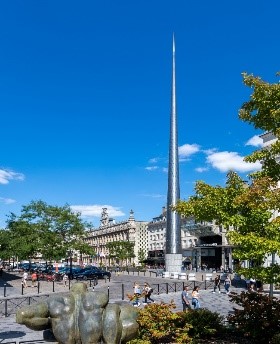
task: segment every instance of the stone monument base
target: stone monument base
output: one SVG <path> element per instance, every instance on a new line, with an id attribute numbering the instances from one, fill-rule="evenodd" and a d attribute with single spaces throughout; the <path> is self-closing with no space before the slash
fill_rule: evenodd
<path id="1" fill-rule="evenodd" d="M 165 271 L 167 271 L 170 273 L 174 272 L 181 273 L 182 269 L 182 254 L 165 254 Z"/>

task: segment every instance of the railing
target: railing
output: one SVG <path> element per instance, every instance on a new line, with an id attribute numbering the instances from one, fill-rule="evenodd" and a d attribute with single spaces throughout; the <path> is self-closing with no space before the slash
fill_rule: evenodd
<path id="1" fill-rule="evenodd" d="M 12 314 L 15 314 L 17 310 L 24 306 L 29 305 L 36 303 L 45 301 L 51 294 L 42 294 L 40 295 L 21 296 L 15 297 L 10 297 L 0 298 L 0 313 L 6 317 Z M 183 290 L 185 285 L 192 289 L 197 286 L 201 289 L 213 288 L 213 281 L 181 281 L 179 282 L 154 283 L 150 285 L 153 289 L 155 294 L 159 295 L 164 294 L 175 293 Z M 108 284 L 107 289 L 109 300 L 128 300 L 127 294 L 131 294 L 131 286 L 123 283 L 119 283 L 118 285 L 115 285 L 111 288 Z M 93 283 L 89 283 L 89 286 L 91 286 L 93 291 L 97 289 Z M 104 285 L 102 285 L 102 289 L 104 291 Z M 101 289 L 99 286 L 98 290 Z"/>

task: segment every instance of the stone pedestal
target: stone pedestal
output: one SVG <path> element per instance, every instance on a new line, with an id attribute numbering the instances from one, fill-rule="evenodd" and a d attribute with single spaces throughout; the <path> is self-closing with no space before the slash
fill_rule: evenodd
<path id="1" fill-rule="evenodd" d="M 181 273 L 182 265 L 182 254 L 166 254 L 165 257 L 165 270 L 169 272 L 169 273 L 174 272 Z"/>

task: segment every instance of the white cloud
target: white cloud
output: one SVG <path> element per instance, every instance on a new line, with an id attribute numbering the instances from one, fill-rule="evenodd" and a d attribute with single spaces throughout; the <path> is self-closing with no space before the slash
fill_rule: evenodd
<path id="1" fill-rule="evenodd" d="M 119 207 L 114 207 L 110 205 L 72 205 L 71 207 L 72 211 L 81 213 L 81 216 L 86 217 L 96 217 L 100 218 L 101 216 L 102 210 L 103 208 L 107 208 L 108 213 L 110 217 L 116 217 L 123 216 L 126 214 L 121 211 Z"/>
<path id="2" fill-rule="evenodd" d="M 16 202 L 17 201 L 13 199 L 0 197 L 0 202 L 7 204 L 11 204 Z"/>
<path id="3" fill-rule="evenodd" d="M 165 167 L 161 170 L 165 173 L 168 173 L 168 168 Z"/>
<path id="4" fill-rule="evenodd" d="M 200 148 L 200 146 L 196 144 L 185 144 L 183 145 L 178 147 L 178 150 L 179 156 L 181 159 L 189 156 L 198 152 Z"/>
<path id="5" fill-rule="evenodd" d="M 159 158 L 155 157 L 157 158 L 153 158 L 149 159 L 149 163 L 152 164 L 154 164 L 158 162 L 159 160 Z"/>
<path id="6" fill-rule="evenodd" d="M 152 171 L 158 169 L 158 166 L 149 166 L 144 168 L 147 169 L 145 170 Z"/>
<path id="7" fill-rule="evenodd" d="M 195 171 L 200 173 L 204 172 L 208 170 L 208 168 L 204 167 L 199 167 L 195 169 Z"/>
<path id="8" fill-rule="evenodd" d="M 157 194 L 143 194 L 141 195 L 145 197 L 156 198 L 160 198 L 160 199 L 164 198 L 165 200 L 166 196 L 167 195 Z"/>
<path id="9" fill-rule="evenodd" d="M 12 170 L 8 170 L 0 169 L 0 184 L 8 184 L 10 180 L 24 180 L 25 178 L 25 176 L 23 174 L 11 171 Z"/>
<path id="10" fill-rule="evenodd" d="M 257 135 L 254 136 L 248 140 L 245 144 L 245 146 L 247 146 L 262 147 L 263 145 L 263 139 L 262 139 Z"/>
<path id="11" fill-rule="evenodd" d="M 207 162 L 213 167 L 217 169 L 222 172 L 226 172 L 230 170 L 233 170 L 239 172 L 247 172 L 259 170 L 261 169 L 261 165 L 259 162 L 253 163 L 248 163 L 244 161 L 244 157 L 240 156 L 237 152 L 231 152 L 226 151 L 222 152 L 219 152 L 213 153 L 207 156 Z"/>

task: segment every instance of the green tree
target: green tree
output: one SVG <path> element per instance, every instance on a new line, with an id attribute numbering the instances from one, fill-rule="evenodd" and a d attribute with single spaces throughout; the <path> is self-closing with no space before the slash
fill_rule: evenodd
<path id="1" fill-rule="evenodd" d="M 127 266 L 127 261 L 135 257 L 134 250 L 134 243 L 125 241 L 115 241 L 113 242 L 107 242 L 106 247 L 109 251 L 109 257 L 115 259 L 115 261 L 120 261 L 122 267 L 125 260 Z"/>
<path id="2" fill-rule="evenodd" d="M 262 264 L 269 254 L 274 253 L 280 254 L 280 233 L 279 228 L 280 222 L 280 218 L 271 219 L 273 213 L 271 209 L 280 210 L 280 190 L 276 188 L 276 183 L 269 177 L 254 179 L 250 185 L 245 186 L 240 176 L 233 172 L 229 172 L 227 178 L 226 186 L 224 188 L 219 186 L 214 187 L 202 182 L 197 182 L 195 188 L 196 194 L 190 197 L 188 201 L 181 201 L 173 208 L 183 216 L 194 216 L 197 221 L 208 221 L 215 220 L 218 225 L 221 225 L 227 229 L 227 236 L 231 244 L 235 246 L 233 253 L 234 258 L 241 260 L 248 260 L 252 262 L 252 266 L 248 268 L 243 268 L 239 267 L 239 272 L 249 277 L 254 277 L 261 280 L 266 283 L 280 282 L 280 268 L 277 264 L 270 267 L 266 267 Z"/>
<path id="3" fill-rule="evenodd" d="M 262 161 L 262 171 L 252 174 L 252 176 L 257 178 L 263 176 L 268 176 L 276 181 L 280 180 L 280 119 L 280 83 L 269 83 L 264 81 L 259 77 L 255 77 L 246 73 L 243 73 L 243 83 L 247 86 L 253 89 L 250 100 L 243 104 L 239 112 L 239 118 L 243 121 L 253 125 L 256 129 L 260 129 L 265 132 L 271 132 L 278 140 L 269 147 L 269 149 L 264 149 L 256 151 L 245 158 L 245 161 L 250 162 Z"/>
<path id="4" fill-rule="evenodd" d="M 67 256 L 67 252 L 71 250 L 77 250 L 81 253 L 94 254 L 93 249 L 87 244 L 83 240 L 86 235 L 86 230 L 87 224 L 80 219 L 80 214 L 72 212 L 69 204 L 61 207 L 49 205 L 42 201 L 32 201 L 29 205 L 23 206 L 20 215 L 10 214 L 7 223 L 7 227 L 15 252 L 19 259 L 25 259 L 36 256 L 40 254 L 47 260 L 57 260 Z"/>
<path id="5" fill-rule="evenodd" d="M 240 272 L 247 276 L 253 276 L 267 283 L 280 282 L 280 267 L 276 264 L 266 268 L 262 264 L 268 255 L 280 254 L 280 219 L 278 215 L 280 205 L 279 190 L 277 183 L 280 179 L 280 83 L 269 84 L 257 77 L 243 73 L 243 84 L 253 89 L 250 100 L 244 103 L 239 112 L 239 118 L 245 122 L 253 124 L 255 128 L 272 133 L 277 140 L 270 147 L 254 152 L 244 159 L 248 162 L 262 161 L 262 170 L 251 174 L 251 183 L 245 188 L 240 177 L 232 172 L 228 174 L 227 184 L 225 188 L 217 186 L 213 187 L 202 182 L 197 182 L 195 190 L 196 194 L 187 201 L 180 201 L 173 209 L 186 216 L 193 216 L 200 221 L 216 220 L 221 225 L 228 229 L 227 235 L 231 243 L 235 245 L 234 257 L 243 260 L 251 260 L 252 266 L 248 269 L 240 268 Z"/>
<path id="6" fill-rule="evenodd" d="M 138 252 L 138 261 L 140 262 L 142 266 L 144 265 L 144 261 L 146 258 L 146 254 L 144 250 L 145 249 L 140 248 Z"/>

